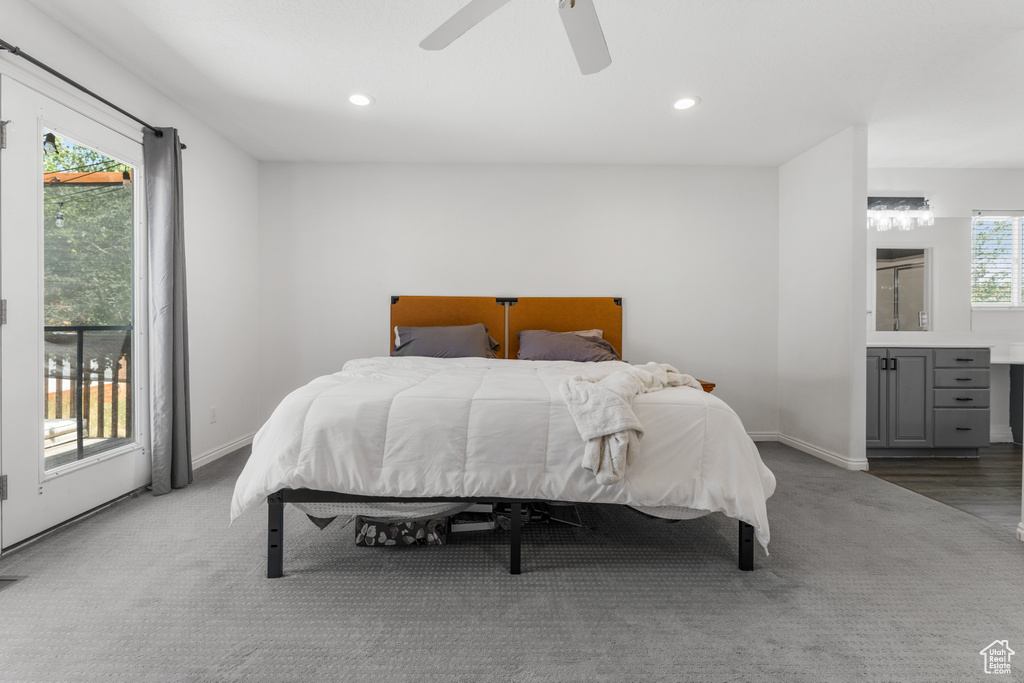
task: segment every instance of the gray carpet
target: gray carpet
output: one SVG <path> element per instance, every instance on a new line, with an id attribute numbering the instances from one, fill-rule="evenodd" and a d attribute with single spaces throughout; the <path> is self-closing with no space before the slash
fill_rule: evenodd
<path id="1" fill-rule="evenodd" d="M 626 509 L 598 506 L 580 508 L 588 530 L 546 524 L 525 527 L 522 576 L 508 576 L 505 533 L 471 533 L 443 547 L 360 548 L 353 545 L 353 527 L 319 530 L 293 509 L 286 516 L 285 578 L 265 580 L 265 514 L 250 514 L 227 528 L 229 497 L 246 454 L 226 457 L 198 471 L 195 485 L 167 496 L 132 498 L 0 560 L 0 577 L 25 577 L 0 591 L 0 681 L 925 681 L 1020 680 L 1024 671 L 1024 545 L 1005 529 L 870 476 L 839 469 L 779 444 L 761 444 L 762 455 L 780 483 L 768 506 L 772 530 L 771 557 L 756 548 L 754 572 L 736 570 L 736 522 L 718 515 L 672 525 L 646 519 Z M 979 651 L 998 638 L 1020 653 L 1010 676 L 985 676 Z"/>

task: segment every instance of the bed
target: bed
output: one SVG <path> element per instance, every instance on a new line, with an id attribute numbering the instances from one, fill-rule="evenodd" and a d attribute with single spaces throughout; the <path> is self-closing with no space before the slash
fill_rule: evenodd
<path id="1" fill-rule="evenodd" d="M 622 299 L 581 298 L 391 297 L 391 355 L 348 361 L 340 372 L 319 378 L 287 396 L 254 438 L 252 453 L 235 486 L 231 519 L 268 502 L 268 579 L 283 575 L 284 506 L 401 503 L 451 505 L 490 502 L 510 505 L 510 574 L 521 573 L 521 506 L 533 502 L 625 504 L 651 516 L 682 520 L 720 511 L 738 521 L 739 569 L 752 570 L 754 539 L 766 549 L 770 536 L 765 504 L 776 483 L 733 410 L 692 379 L 657 363 L 638 366 L 611 359 L 622 351 Z M 594 421 L 616 421 L 622 383 L 642 385 L 628 403 L 623 431 L 584 440 Z M 436 343 L 435 335 L 446 330 L 473 341 L 469 350 L 457 349 L 453 358 L 434 357 L 454 347 L 448 338 Z M 593 360 L 536 360 L 550 353 Z M 595 397 L 610 396 L 610 404 L 600 404 Z"/>

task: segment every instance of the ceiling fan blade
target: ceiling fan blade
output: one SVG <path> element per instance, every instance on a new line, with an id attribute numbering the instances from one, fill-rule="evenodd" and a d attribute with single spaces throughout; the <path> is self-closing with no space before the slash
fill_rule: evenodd
<path id="1" fill-rule="evenodd" d="M 421 48 L 429 50 L 439 50 L 447 46 L 470 29 L 509 2 L 511 0 L 472 0 L 463 7 L 428 36 L 420 44 Z"/>
<path id="2" fill-rule="evenodd" d="M 611 64 L 611 59 L 603 32 L 592 0 L 562 0 L 559 4 L 559 13 L 582 74 L 586 75 L 599 72 Z"/>

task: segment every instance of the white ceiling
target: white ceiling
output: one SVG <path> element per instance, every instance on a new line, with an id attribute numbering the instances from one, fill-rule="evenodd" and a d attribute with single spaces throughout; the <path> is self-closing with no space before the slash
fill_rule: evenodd
<path id="1" fill-rule="evenodd" d="M 540 163 L 778 165 L 853 123 L 869 126 L 869 162 L 872 167 L 1024 167 L 1024 0 L 595 0 L 613 60 L 608 70 L 581 77 L 557 14 L 556 0 L 514 0 L 443 51 L 426 52 L 417 43 L 465 3 L 457 0 L 28 0 L 31 4 L 168 95 L 261 160 Z M 689 112 L 675 112 L 669 104 L 682 94 L 699 94 L 704 103 Z M 355 90 L 372 94 L 377 104 L 360 110 L 346 101 Z M 12 36 L 2 36 L 39 59 L 47 59 Z M 65 70 L 88 86 L 88 75 Z"/>

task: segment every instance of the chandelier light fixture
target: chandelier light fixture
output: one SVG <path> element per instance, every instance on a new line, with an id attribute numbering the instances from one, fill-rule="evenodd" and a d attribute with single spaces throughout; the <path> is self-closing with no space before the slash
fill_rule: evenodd
<path id="1" fill-rule="evenodd" d="M 922 197 L 868 197 L 867 229 L 882 232 L 896 229 L 902 231 L 909 231 L 919 227 L 925 227 L 934 225 L 934 215 L 930 208 L 928 200 Z"/>

